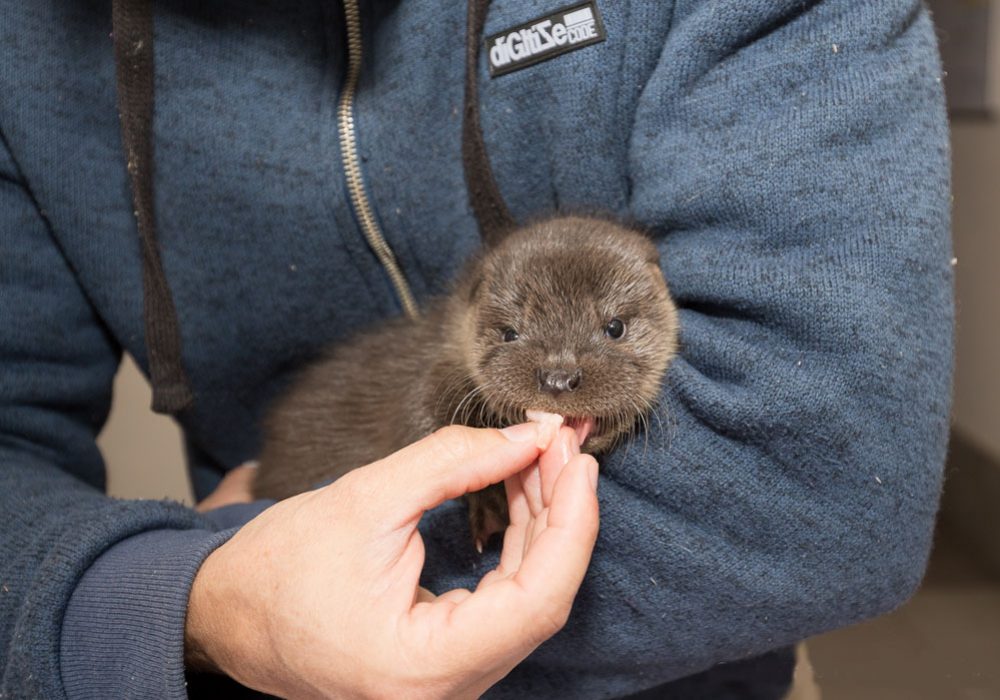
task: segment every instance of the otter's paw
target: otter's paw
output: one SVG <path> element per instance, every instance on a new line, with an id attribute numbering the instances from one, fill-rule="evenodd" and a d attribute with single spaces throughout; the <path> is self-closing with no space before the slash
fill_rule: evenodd
<path id="1" fill-rule="evenodd" d="M 489 539 L 496 534 L 502 535 L 509 523 L 506 492 L 503 484 L 496 484 L 478 492 L 467 494 L 465 498 L 468 503 L 470 527 L 474 543 L 478 552 L 482 553 Z"/>

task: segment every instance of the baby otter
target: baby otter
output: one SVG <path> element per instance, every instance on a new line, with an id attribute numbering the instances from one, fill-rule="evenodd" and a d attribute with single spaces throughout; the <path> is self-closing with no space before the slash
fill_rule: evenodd
<path id="1" fill-rule="evenodd" d="M 338 346 L 306 370 L 268 415 L 255 490 L 257 497 L 285 498 L 383 457 L 450 423 L 499 428 L 526 420 L 526 411 L 558 413 L 577 431 L 583 451 L 601 454 L 630 432 L 656 402 L 663 376 L 677 346 L 677 313 L 660 270 L 658 250 L 648 238 L 617 223 L 589 217 L 559 216 L 520 228 L 465 266 L 451 294 L 434 300 L 419 319 L 395 318 Z M 472 530 L 478 546 L 507 523 L 502 489 L 475 494 L 469 499 Z"/>

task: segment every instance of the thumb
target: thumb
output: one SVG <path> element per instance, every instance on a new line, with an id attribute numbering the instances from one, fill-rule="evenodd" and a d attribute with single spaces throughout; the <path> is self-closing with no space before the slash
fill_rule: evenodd
<path id="1" fill-rule="evenodd" d="M 249 503 L 254 500 L 252 489 L 257 470 L 257 462 L 248 462 L 230 470 L 221 481 L 213 492 L 195 506 L 197 511 L 204 512 L 236 503 Z"/>
<path id="2" fill-rule="evenodd" d="M 550 443 L 558 427 L 551 424 L 529 422 L 500 430 L 471 428 L 463 426 L 448 426 L 370 466 L 369 475 L 377 480 L 386 506 L 380 512 L 396 514 L 405 522 L 445 501 L 499 482 L 529 466 Z"/>

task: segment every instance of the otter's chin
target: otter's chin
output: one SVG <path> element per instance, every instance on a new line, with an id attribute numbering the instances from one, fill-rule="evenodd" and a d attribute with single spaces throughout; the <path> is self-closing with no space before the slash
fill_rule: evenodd
<path id="1" fill-rule="evenodd" d="M 582 452 L 594 455 L 604 454 L 616 446 L 627 431 L 621 424 L 607 418 L 595 417 L 568 417 L 564 419 L 566 425 L 576 430 Z"/>
<path id="2" fill-rule="evenodd" d="M 617 443 L 617 436 L 613 434 L 607 434 L 605 435 L 600 434 L 590 436 L 585 443 L 581 444 L 581 451 L 586 454 L 599 455 L 607 452 Z"/>

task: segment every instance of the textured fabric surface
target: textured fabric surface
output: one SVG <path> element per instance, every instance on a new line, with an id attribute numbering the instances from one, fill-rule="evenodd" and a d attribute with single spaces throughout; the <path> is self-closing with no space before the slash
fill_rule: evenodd
<path id="1" fill-rule="evenodd" d="M 608 40 L 492 80 L 481 63 L 481 121 L 497 182 L 516 219 L 589 209 L 615 213 L 650 230 L 662 247 L 664 271 L 681 309 L 681 353 L 669 372 L 661 409 L 648 436 L 603 460 L 602 535 L 569 624 L 492 691 L 490 697 L 607 698 L 635 693 L 889 610 L 907 598 L 922 577 L 936 510 L 947 430 L 952 354 L 952 293 L 946 125 L 933 27 L 917 0 L 729 0 L 644 3 L 600 2 Z M 107 500 L 95 435 L 107 415 L 113 373 L 124 350 L 145 368 L 140 257 L 115 108 L 110 2 L 0 2 L 0 508 L 0 697 L 185 697 L 179 627 L 192 571 L 239 517 L 214 523 L 174 503 Z M 196 406 L 182 418 L 197 491 L 204 496 L 224 472 L 258 453 L 260 416 L 297 367 L 327 344 L 401 308 L 351 213 L 338 150 L 335 109 L 344 69 L 343 19 L 336 3 L 164 0 L 156 2 L 156 205 L 164 268 L 174 295 Z M 462 178 L 460 143 L 465 7 L 464 2 L 363 2 L 364 56 L 355 112 L 365 183 L 384 232 L 419 299 L 440 291 L 479 242 Z M 470 549 L 461 506 L 449 503 L 423 519 L 430 589 L 470 584 L 495 560 Z M 494 0 L 484 30 L 489 35 L 556 8 L 531 0 Z M 146 647 L 140 654 L 99 640 L 92 615 Z M 60 654 L 69 633 L 82 637 L 75 660 Z M 714 697 L 703 676 L 687 696 Z M 99 688 L 85 676 L 103 669 Z"/>
<path id="2" fill-rule="evenodd" d="M 183 697 L 184 674 L 183 646 L 187 591 L 203 558 L 231 534 L 228 530 L 209 537 L 204 531 L 190 529 L 174 531 L 155 530 L 130 537 L 110 548 L 91 565 L 77 585 L 63 620 L 60 648 L 61 674 L 67 695 L 72 698 L 153 697 Z M 111 661 L 111 665 L 94 662 L 99 659 Z"/>

